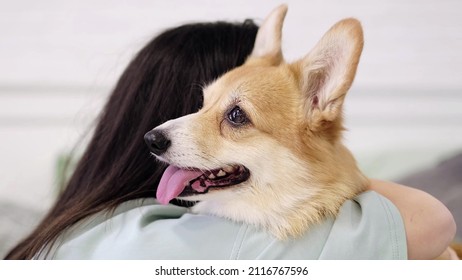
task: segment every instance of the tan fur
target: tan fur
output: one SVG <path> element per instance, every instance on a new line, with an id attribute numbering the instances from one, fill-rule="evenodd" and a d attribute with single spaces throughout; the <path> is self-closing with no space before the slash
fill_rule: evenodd
<path id="1" fill-rule="evenodd" d="M 458 259 L 462 260 L 462 243 L 454 243 L 450 245 L 450 247 L 455 253 Z"/>
<path id="2" fill-rule="evenodd" d="M 461 260 L 462 258 L 462 245 L 460 244 L 454 243 L 447 247 L 445 251 L 436 258 L 434 259 L 437 260 Z"/>
<path id="3" fill-rule="evenodd" d="M 342 143 L 342 107 L 344 98 L 353 81 L 363 44 L 362 31 L 359 22 L 353 19 L 344 20 L 334 25 L 309 54 L 300 60 L 290 64 L 283 61 L 280 46 L 282 23 L 287 10 L 287 6 L 279 6 L 265 21 L 260 29 L 252 55 L 244 65 L 229 72 L 204 90 L 204 107 L 197 113 L 168 122 L 162 126 L 172 140 L 171 150 L 161 157 L 168 162 L 181 167 L 192 167 L 204 169 L 212 169 L 234 164 L 244 165 L 250 170 L 251 176 L 249 180 L 239 185 L 221 190 L 212 190 L 206 194 L 192 197 L 191 200 L 201 200 L 192 211 L 220 216 L 262 227 L 270 231 L 279 238 L 295 237 L 301 235 L 313 225 L 328 217 L 334 217 L 343 203 L 365 189 L 368 184 L 366 177 L 360 172 L 352 155 Z M 226 120 L 227 111 L 237 105 L 245 111 L 252 123 L 236 128 Z"/>

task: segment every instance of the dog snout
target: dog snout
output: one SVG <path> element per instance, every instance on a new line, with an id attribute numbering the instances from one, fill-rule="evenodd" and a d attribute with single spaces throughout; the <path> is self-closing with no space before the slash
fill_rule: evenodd
<path id="1" fill-rule="evenodd" d="M 166 151 L 170 146 L 171 145 L 171 141 L 170 141 L 162 130 L 158 130 L 154 129 L 145 134 L 144 138 L 147 145 L 151 151 L 152 152 L 156 155 L 160 155 Z"/>

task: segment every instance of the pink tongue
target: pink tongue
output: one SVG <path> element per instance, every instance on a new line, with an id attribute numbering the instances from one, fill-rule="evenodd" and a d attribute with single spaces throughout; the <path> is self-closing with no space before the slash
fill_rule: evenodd
<path id="1" fill-rule="evenodd" d="M 185 188 L 189 181 L 203 174 L 198 171 L 192 171 L 180 169 L 177 167 L 170 165 L 164 172 L 157 189 L 157 200 L 162 204 L 168 204 L 170 200 L 178 196 Z"/>

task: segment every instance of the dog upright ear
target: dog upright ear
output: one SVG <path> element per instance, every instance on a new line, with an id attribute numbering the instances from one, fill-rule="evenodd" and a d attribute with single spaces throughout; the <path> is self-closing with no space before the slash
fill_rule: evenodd
<path id="1" fill-rule="evenodd" d="M 342 20 L 336 24 L 328 31 L 311 51 L 302 59 L 294 63 L 300 74 L 300 84 L 304 100 L 305 112 L 308 118 L 310 129 L 315 130 L 321 129 L 326 125 L 340 118 L 343 103 L 345 96 L 353 81 L 363 46 L 363 34 L 361 26 L 358 20 L 349 18 Z"/>
<path id="2" fill-rule="evenodd" d="M 287 5 L 283 4 L 274 9 L 266 18 L 258 30 L 253 50 L 246 63 L 246 64 L 261 63 L 272 65 L 279 65 L 283 59 L 281 48 L 282 29 L 285 16 L 288 8 Z"/>

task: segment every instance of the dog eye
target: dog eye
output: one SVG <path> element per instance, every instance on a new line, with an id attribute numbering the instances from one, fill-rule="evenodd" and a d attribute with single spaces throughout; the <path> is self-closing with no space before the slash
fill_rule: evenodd
<path id="1" fill-rule="evenodd" d="M 238 106 L 236 106 L 228 113 L 227 117 L 230 122 L 235 125 L 241 125 L 245 124 L 250 121 L 249 120 L 246 115 L 244 111 Z"/>

